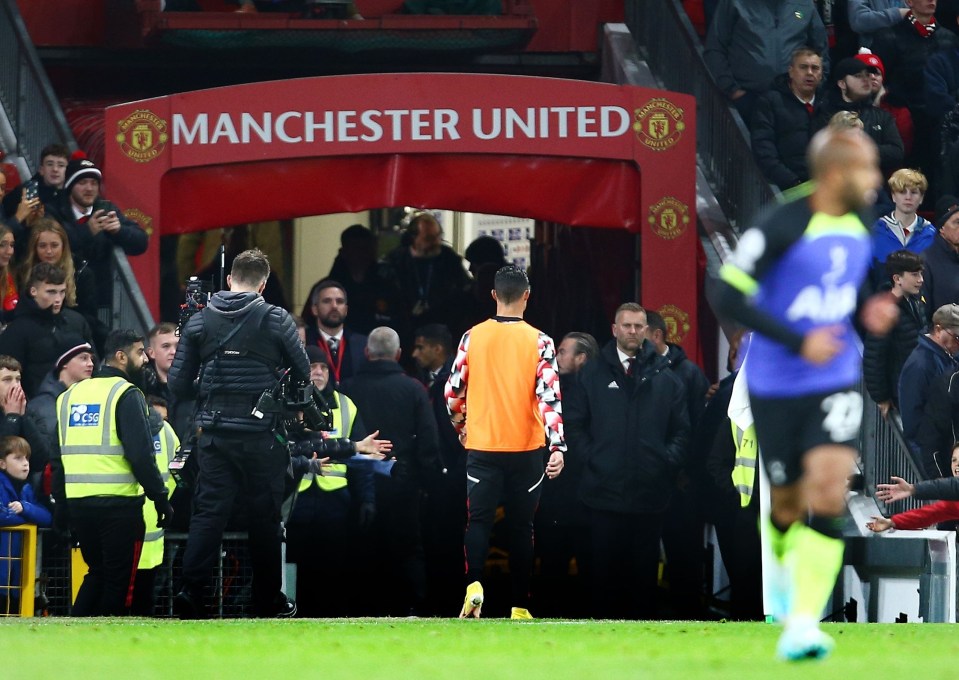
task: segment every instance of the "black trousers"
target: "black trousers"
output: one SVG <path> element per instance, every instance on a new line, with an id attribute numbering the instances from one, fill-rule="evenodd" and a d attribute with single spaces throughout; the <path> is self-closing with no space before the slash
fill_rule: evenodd
<path id="1" fill-rule="evenodd" d="M 101 616 L 120 616 L 125 614 L 132 598 L 132 586 L 141 547 L 145 532 L 142 507 L 136 505 L 113 509 L 70 507 L 70 526 L 80 545 L 81 554 L 89 569 L 80 588 L 71 613 L 78 617 Z"/>
<path id="2" fill-rule="evenodd" d="M 592 569 L 594 618 L 627 618 L 654 619 L 657 615 L 657 584 L 663 516 L 659 513 L 627 514 L 590 509 L 590 525 L 592 541 Z"/>
<path id="3" fill-rule="evenodd" d="M 541 492 L 545 472 L 543 449 L 525 452 L 496 452 L 467 451 L 467 494 L 469 514 L 465 536 L 466 570 L 466 583 L 481 580 L 489 548 L 490 537 L 498 504 L 503 501 L 509 541 L 509 566 L 511 578 L 511 607 L 529 607 L 533 560 L 533 520 Z"/>
<path id="4" fill-rule="evenodd" d="M 236 501 L 241 509 L 245 507 L 253 578 L 252 586 L 253 612 L 259 616 L 275 615 L 282 584 L 281 521 L 280 511 L 290 460 L 288 451 L 277 443 L 271 433 L 255 434 L 223 436 L 205 434 L 198 438 L 197 451 L 200 472 L 184 557 L 182 588 L 202 597 L 204 587 L 209 581 L 218 556 L 224 530 L 230 518 Z"/>

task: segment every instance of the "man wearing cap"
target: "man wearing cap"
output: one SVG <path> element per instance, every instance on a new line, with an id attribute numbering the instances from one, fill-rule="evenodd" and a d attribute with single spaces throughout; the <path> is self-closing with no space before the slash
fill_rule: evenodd
<path id="1" fill-rule="evenodd" d="M 927 312 L 935 310 L 948 303 L 959 301 L 959 197 L 948 195 L 940 198 L 936 204 L 936 217 L 934 223 L 938 229 L 938 236 L 933 239 L 932 243 L 922 254 L 925 265 L 924 274 L 923 294 L 927 307 Z"/>
<path id="2" fill-rule="evenodd" d="M 117 206 L 101 197 L 100 188 L 102 173 L 92 161 L 86 158 L 78 158 L 70 161 L 67 166 L 64 189 L 56 200 L 47 206 L 48 214 L 59 222 L 67 232 L 74 258 L 88 261 L 96 273 L 99 306 L 108 306 L 112 305 L 112 279 L 109 274 L 110 257 L 114 246 L 120 246 L 126 255 L 139 255 L 146 251 L 148 244 L 148 235 L 137 223 L 127 218 Z"/>
<path id="3" fill-rule="evenodd" d="M 919 453 L 918 434 L 929 389 L 938 376 L 954 372 L 957 368 L 955 355 L 959 350 L 959 304 L 951 303 L 938 308 L 932 316 L 932 326 L 927 334 L 920 337 L 917 345 L 904 364 L 899 381 L 899 404 L 901 412 L 904 438 L 915 454 Z"/>
<path id="4" fill-rule="evenodd" d="M 806 150 L 813 131 L 813 119 L 822 106 L 822 97 L 818 95 L 823 76 L 822 59 L 820 54 L 808 47 L 802 47 L 794 52 L 787 73 L 777 77 L 771 89 L 759 97 L 750 127 L 753 151 L 758 164 L 768 180 L 784 190 L 807 181 L 809 177 L 806 158 Z"/>
<path id="5" fill-rule="evenodd" d="M 26 404 L 26 420 L 32 423 L 49 448 L 53 446 L 57 436 L 56 399 L 73 384 L 91 377 L 95 366 L 94 354 L 91 344 L 78 335 L 68 332 L 60 335 L 59 355 L 52 370 L 47 374 L 34 397 Z"/>
<path id="6" fill-rule="evenodd" d="M 856 113 L 862 122 L 866 133 L 873 139 L 879 150 L 881 170 L 886 177 L 901 166 L 904 154 L 902 141 L 894 120 L 889 113 L 874 105 L 870 72 L 880 73 L 878 66 L 868 64 L 858 58 L 852 57 L 839 61 L 835 66 L 832 77 L 836 85 L 826 95 L 826 100 L 819 115 L 816 128 L 824 127 L 837 112 L 847 111 Z"/>

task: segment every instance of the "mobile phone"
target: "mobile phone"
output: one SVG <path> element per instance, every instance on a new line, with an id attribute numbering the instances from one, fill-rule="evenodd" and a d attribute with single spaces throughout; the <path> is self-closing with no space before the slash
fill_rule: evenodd
<path id="1" fill-rule="evenodd" d="M 99 198 L 94 201 L 93 206 L 93 212 L 100 210 L 107 212 L 111 211 L 111 205 L 108 201 Z"/>
<path id="2" fill-rule="evenodd" d="M 24 195 L 27 200 L 35 200 L 38 196 L 38 184 L 36 180 L 30 180 L 25 182 L 23 191 Z"/>

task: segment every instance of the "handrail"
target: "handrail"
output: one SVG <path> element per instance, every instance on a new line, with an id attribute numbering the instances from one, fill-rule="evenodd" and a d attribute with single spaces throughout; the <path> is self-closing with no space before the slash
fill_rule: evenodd
<path id="1" fill-rule="evenodd" d="M 77 149 L 77 144 L 63 111 L 44 70 L 21 17 L 15 0 L 0 0 L 0 65 L 0 105 L 13 138 L 8 140 L 0 138 L 0 149 L 14 153 L 22 159 L 31 173 L 39 167 L 39 152 L 44 146 L 58 140 L 72 150 Z M 152 317 L 137 281 L 122 250 L 114 249 L 112 270 L 114 299 L 112 310 L 101 310 L 101 314 L 110 317 L 106 323 L 112 328 L 132 328 L 144 334 L 153 326 Z"/>
<path id="2" fill-rule="evenodd" d="M 651 68 L 667 89 L 693 95 L 697 102 L 697 150 L 700 167 L 707 178 L 730 225 L 740 232 L 766 207 L 777 201 L 777 193 L 758 168 L 748 142 L 749 134 L 739 115 L 732 110 L 707 68 L 703 56 L 703 48 L 678 0 L 625 0 L 626 23 Z"/>

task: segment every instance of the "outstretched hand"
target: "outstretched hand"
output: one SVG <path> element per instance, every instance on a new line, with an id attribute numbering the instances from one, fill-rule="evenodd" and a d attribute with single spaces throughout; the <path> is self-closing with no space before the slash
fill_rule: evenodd
<path id="1" fill-rule="evenodd" d="M 371 460 L 384 460 L 391 451 L 393 446 L 391 441 L 376 439 L 379 434 L 379 429 L 362 440 L 355 442 L 356 453 Z"/>
<path id="2" fill-rule="evenodd" d="M 876 498 L 886 503 L 898 501 L 911 497 L 915 491 L 915 486 L 907 482 L 903 479 L 899 477 L 891 476 L 892 484 L 877 484 Z"/>

